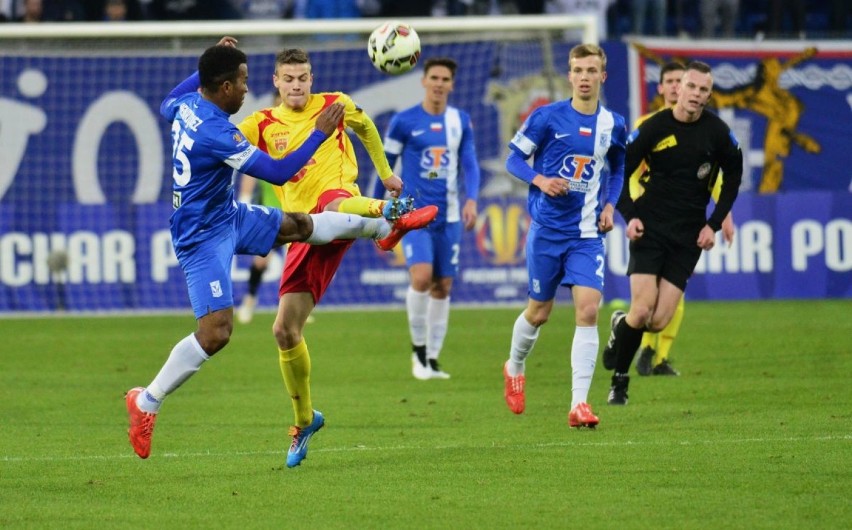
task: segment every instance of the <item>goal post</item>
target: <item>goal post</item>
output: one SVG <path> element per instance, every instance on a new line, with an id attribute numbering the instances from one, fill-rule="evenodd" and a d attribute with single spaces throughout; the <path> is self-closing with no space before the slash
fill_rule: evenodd
<path id="1" fill-rule="evenodd" d="M 172 178 L 169 127 L 158 114 L 161 99 L 196 68 L 199 54 L 225 34 L 237 37 L 249 57 L 249 94 L 233 122 L 272 103 L 274 54 L 283 47 L 302 47 L 310 52 L 314 75 L 313 92 L 345 91 L 372 117 L 382 134 L 394 113 L 422 101 L 421 69 L 398 76 L 388 76 L 374 69 L 366 53 L 367 36 L 383 19 L 269 21 L 5 24 L 0 39 L 0 315 L 23 311 L 146 311 L 188 308 L 185 280 L 171 248 L 169 229 Z M 474 118 L 477 153 L 484 175 L 476 230 L 465 233 L 460 256 L 461 272 L 452 293 L 458 303 L 510 305 L 527 299 L 523 241 L 528 222 L 518 182 L 507 175 L 503 166 L 509 141 L 527 114 L 542 103 L 567 97 L 567 52 L 577 42 L 598 42 L 597 21 L 593 16 L 466 17 L 406 19 L 420 34 L 424 57 L 451 56 L 460 64 L 451 102 Z M 382 253 L 365 240 L 352 247 L 322 303 L 323 307 L 402 306 L 408 279 L 402 252 Z M 259 294 L 261 307 L 275 307 L 282 256 L 276 252 Z M 376 172 L 357 138 L 353 140 L 361 170 L 358 183 L 364 195 L 374 195 Z M 239 256 L 233 267 L 235 301 L 245 293 L 250 257 Z"/>
<path id="2" fill-rule="evenodd" d="M 148 22 L 100 23 L 76 23 L 7 24 L 0 33 L 0 41 L 21 39 L 46 40 L 91 38 L 100 39 L 118 38 L 123 39 L 166 37 L 177 39 L 192 37 L 213 37 L 225 35 L 259 36 L 278 35 L 341 35 L 368 34 L 382 23 L 382 19 L 374 18 L 334 19 L 313 20 L 305 19 L 260 21 L 256 20 Z M 485 16 L 408 18 L 404 20 L 425 36 L 431 34 L 494 33 L 504 31 L 549 31 L 578 30 L 582 32 L 582 42 L 597 43 L 599 39 L 597 18 L 593 15 L 543 15 Z"/>

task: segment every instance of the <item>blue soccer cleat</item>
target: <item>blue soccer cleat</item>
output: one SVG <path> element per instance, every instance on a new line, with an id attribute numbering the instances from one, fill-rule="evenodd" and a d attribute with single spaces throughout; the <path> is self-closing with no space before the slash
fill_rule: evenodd
<path id="1" fill-rule="evenodd" d="M 397 221 L 401 216 L 414 210 L 413 203 L 413 197 L 409 197 L 403 198 L 391 198 L 386 201 L 382 211 L 382 216 L 389 221 Z"/>
<path id="2" fill-rule="evenodd" d="M 287 467 L 291 468 L 299 465 L 306 458 L 308 450 L 308 442 L 312 436 L 324 426 L 324 415 L 320 412 L 314 409 L 312 422 L 306 427 L 291 426 L 288 435 L 293 437 L 291 445 L 288 451 L 286 462 Z"/>

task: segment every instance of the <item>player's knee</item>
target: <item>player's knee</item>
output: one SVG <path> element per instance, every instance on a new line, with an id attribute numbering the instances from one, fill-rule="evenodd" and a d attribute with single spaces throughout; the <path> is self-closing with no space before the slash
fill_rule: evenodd
<path id="1" fill-rule="evenodd" d="M 652 333 L 658 333 L 664 329 L 666 327 L 657 324 L 656 325 L 654 321 L 650 321 L 646 326 L 646 330 Z"/>
<path id="2" fill-rule="evenodd" d="M 578 324 L 585 326 L 592 326 L 597 323 L 598 307 L 598 303 L 586 304 L 575 308 L 575 317 Z"/>
<path id="3" fill-rule="evenodd" d="M 650 324 L 651 319 L 653 315 L 653 307 L 647 306 L 640 304 L 632 304 L 629 312 L 630 322 L 639 323 L 647 328 Z"/>
<path id="4" fill-rule="evenodd" d="M 295 347 L 302 340 L 301 332 L 298 328 L 276 320 L 273 326 L 272 332 L 280 349 L 289 349 Z"/>
<path id="5" fill-rule="evenodd" d="M 309 214 L 299 213 L 295 213 L 285 212 L 282 222 L 281 229 L 281 235 L 286 236 L 288 241 L 304 241 L 313 233 L 313 221 Z"/>
<path id="6" fill-rule="evenodd" d="M 218 326 L 198 337 L 199 344 L 207 355 L 211 356 L 224 348 L 230 342 L 231 329 L 226 326 Z"/>
<path id="7" fill-rule="evenodd" d="M 548 321 L 549 317 L 549 311 L 544 309 L 537 309 L 539 310 L 527 311 L 525 317 L 529 324 L 537 328 L 542 326 Z"/>
<path id="8" fill-rule="evenodd" d="M 448 297 L 450 293 L 449 288 L 440 282 L 436 282 L 431 285 L 430 292 L 432 298 L 439 299 L 444 299 Z"/>
<path id="9" fill-rule="evenodd" d="M 668 324 L 671 320 L 671 315 L 661 315 L 655 314 L 649 321 L 645 328 L 649 331 L 656 333 L 660 332 L 665 329 Z"/>

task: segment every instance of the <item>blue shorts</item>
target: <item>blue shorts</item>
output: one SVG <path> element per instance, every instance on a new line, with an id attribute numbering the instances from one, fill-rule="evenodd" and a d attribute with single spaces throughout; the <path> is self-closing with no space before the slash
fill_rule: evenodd
<path id="1" fill-rule="evenodd" d="M 443 223 L 433 223 L 422 229 L 409 232 L 402 238 L 402 246 L 408 268 L 417 263 L 427 263 L 432 265 L 434 278 L 454 278 L 458 275 L 460 243 L 462 230 L 460 222 Z"/>
<path id="2" fill-rule="evenodd" d="M 176 255 L 186 277 L 189 296 L 196 319 L 200 318 L 211 312 L 234 306 L 231 273 L 232 262 L 234 254 L 266 255 L 272 249 L 282 221 L 282 213 L 280 209 L 237 203 L 238 211 L 231 226 L 213 234 L 205 241 L 184 249 L 176 249 Z"/>
<path id="3" fill-rule="evenodd" d="M 527 236 L 526 246 L 527 266 L 529 278 L 529 297 L 540 302 L 550 301 L 555 298 L 557 288 L 561 285 L 570 287 L 574 285 L 588 287 L 603 291 L 604 273 L 604 246 L 602 238 L 569 238 L 563 233 L 533 223 Z"/>

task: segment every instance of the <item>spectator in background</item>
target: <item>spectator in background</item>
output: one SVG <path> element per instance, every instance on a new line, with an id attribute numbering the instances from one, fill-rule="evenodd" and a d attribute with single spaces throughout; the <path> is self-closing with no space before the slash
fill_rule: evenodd
<path id="1" fill-rule="evenodd" d="M 768 28 L 768 32 L 769 37 L 778 37 L 787 36 L 787 32 L 784 25 L 786 12 L 790 12 L 791 24 L 791 30 L 794 36 L 804 39 L 806 26 L 806 2 L 802 0 L 771 0 L 769 5 Z"/>
<path id="2" fill-rule="evenodd" d="M 474 0 L 446 0 L 446 14 L 450 16 L 462 16 L 466 15 L 472 11 Z"/>
<path id="3" fill-rule="evenodd" d="M 519 14 L 544 14 L 546 0 L 515 0 L 516 7 Z"/>
<path id="4" fill-rule="evenodd" d="M 45 22 L 43 4 L 42 0 L 24 0 L 23 7 L 23 14 L 15 18 L 15 22 L 34 23 Z"/>
<path id="5" fill-rule="evenodd" d="M 76 0 L 51 0 L 45 3 L 45 14 L 44 21 L 69 22 L 78 22 L 86 20 L 86 14 L 80 2 Z"/>
<path id="6" fill-rule="evenodd" d="M 138 0 L 90 0 L 85 3 L 86 13 L 86 19 L 93 21 L 137 21 L 145 19 L 142 7 Z"/>
<path id="7" fill-rule="evenodd" d="M 633 34 L 638 35 L 646 34 L 645 29 L 646 16 L 653 11 L 653 18 L 651 18 L 651 30 L 648 34 L 661 36 L 666 34 L 667 6 L 666 0 L 632 0 L 631 4 L 632 26 L 632 30 Z"/>
<path id="8" fill-rule="evenodd" d="M 712 38 L 718 36 L 729 38 L 733 38 L 735 33 L 739 11 L 739 0 L 700 0 L 701 32 L 701 38 Z M 721 32 L 717 32 L 717 27 L 720 27 Z"/>
<path id="9" fill-rule="evenodd" d="M 0 0 L 0 22 L 5 22 L 11 20 L 13 17 L 14 4 L 14 0 Z"/>
<path id="10" fill-rule="evenodd" d="M 263 20 L 273 20 L 292 17 L 296 0 L 233 0 L 235 4 L 239 9 L 244 19 Z"/>
<path id="11" fill-rule="evenodd" d="M 103 9 L 103 20 L 109 22 L 120 22 L 128 20 L 128 6 L 126 0 L 107 0 Z"/>
<path id="12" fill-rule="evenodd" d="M 403 1 L 397 0 L 380 0 L 381 7 L 380 16 L 384 17 L 393 18 L 422 17 L 428 17 L 432 15 L 433 0 L 407 0 Z"/>
<path id="13" fill-rule="evenodd" d="M 352 18 L 359 18 L 361 15 L 357 0 L 296 0 L 294 18 L 319 19 Z"/>
<path id="14" fill-rule="evenodd" d="M 250 20 L 276 20 L 289 19 L 294 17 L 295 6 L 299 0 L 232 0 L 239 9 L 243 18 Z M 241 41 L 243 49 L 256 48 L 263 48 L 276 49 L 281 47 L 282 35 L 266 34 L 268 35 L 255 35 L 243 37 Z"/>
<path id="15" fill-rule="evenodd" d="M 602 41 L 607 39 L 607 14 L 609 7 L 616 0 L 552 0 L 546 3 L 546 13 L 560 14 L 583 15 L 587 14 L 594 15 L 598 22 L 598 39 Z M 565 32 L 565 39 L 583 40 L 584 36 L 580 30 L 570 30 Z"/>
<path id="16" fill-rule="evenodd" d="M 830 37 L 841 37 L 845 32 L 849 32 L 850 28 L 847 24 L 849 14 L 852 9 L 852 4 L 847 0 L 831 0 L 829 7 L 829 30 L 834 34 Z"/>
<path id="17" fill-rule="evenodd" d="M 146 11 L 147 17 L 153 20 L 202 20 L 235 19 L 241 18 L 240 13 L 229 0 L 142 0 Z"/>

